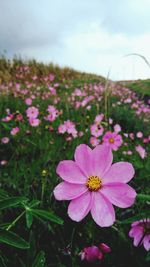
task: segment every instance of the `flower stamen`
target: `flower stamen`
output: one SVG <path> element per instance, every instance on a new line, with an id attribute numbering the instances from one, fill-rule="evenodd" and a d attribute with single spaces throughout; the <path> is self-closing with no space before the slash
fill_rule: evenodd
<path id="1" fill-rule="evenodd" d="M 100 178 L 97 176 L 89 176 L 87 181 L 86 185 L 90 191 L 98 191 L 102 186 L 102 182 L 101 178 Z"/>
<path id="2" fill-rule="evenodd" d="M 110 143 L 114 143 L 115 139 L 114 141 L 114 138 L 110 138 L 109 141 Z"/>

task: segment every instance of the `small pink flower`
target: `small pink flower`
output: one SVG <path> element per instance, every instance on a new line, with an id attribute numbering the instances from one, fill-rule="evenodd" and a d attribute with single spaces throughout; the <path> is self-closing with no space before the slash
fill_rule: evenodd
<path id="1" fill-rule="evenodd" d="M 29 118 L 29 123 L 32 127 L 36 127 L 39 126 L 40 122 L 41 121 L 37 118 Z"/>
<path id="2" fill-rule="evenodd" d="M 59 135 L 60 134 L 64 134 L 66 131 L 66 126 L 64 124 L 60 124 L 62 125 L 59 125 L 58 130 Z"/>
<path id="3" fill-rule="evenodd" d="M 31 107 L 29 107 L 26 111 L 27 117 L 30 118 L 34 119 L 38 117 L 39 113 L 39 112 L 38 108 L 37 108 L 33 106 Z"/>
<path id="4" fill-rule="evenodd" d="M 94 246 L 86 247 L 82 250 L 80 254 L 81 258 L 81 260 L 84 260 L 88 262 L 92 263 L 100 261 L 104 258 L 104 254 L 108 253 L 112 252 L 111 251 L 110 247 L 105 244 L 106 243 L 102 243 L 98 246 Z"/>
<path id="5" fill-rule="evenodd" d="M 138 137 L 136 138 L 142 138 L 143 137 L 143 133 L 141 132 L 137 132 L 136 136 Z"/>
<path id="6" fill-rule="evenodd" d="M 102 135 L 103 133 L 103 127 L 101 126 L 99 127 L 98 125 L 94 124 L 93 125 L 92 124 L 90 128 L 91 134 L 92 135 L 95 137 L 98 137 Z"/>
<path id="7" fill-rule="evenodd" d="M 7 144 L 8 143 L 10 139 L 7 137 L 3 137 L 1 140 L 1 141 L 3 144 Z"/>
<path id="8" fill-rule="evenodd" d="M 136 245 L 136 247 L 140 245 L 143 245 L 145 249 L 145 250 L 149 251 L 150 249 L 150 219 L 145 219 L 143 220 L 137 221 L 133 223 L 132 222 L 130 233 L 129 231 L 129 236 L 133 238 L 134 238 L 134 242 L 133 243 L 135 247 Z"/>
<path id="9" fill-rule="evenodd" d="M 82 250 L 80 254 L 81 256 L 81 260 L 86 260 L 88 262 L 93 262 L 102 260 L 103 256 L 103 254 L 97 246 L 90 246 L 92 247 L 87 247 Z"/>
<path id="10" fill-rule="evenodd" d="M 23 117 L 22 114 L 18 114 L 16 117 L 16 121 L 23 121 Z"/>
<path id="11" fill-rule="evenodd" d="M 126 184 L 128 182 L 134 177 L 134 169 L 131 163 L 125 162 L 119 162 L 112 165 L 113 156 L 110 147 L 105 145 L 98 145 L 93 150 L 83 143 L 77 147 L 74 154 L 75 161 L 69 160 L 61 161 L 58 166 L 56 172 L 63 180 L 54 190 L 54 195 L 57 200 L 71 200 L 68 209 L 68 214 L 71 219 L 78 222 L 82 220 L 90 211 L 92 216 L 92 217 L 97 224 L 102 227 L 107 227 L 112 225 L 115 220 L 115 212 L 113 206 L 114 205 L 121 208 L 126 208 L 131 206 L 135 202 L 136 191 Z"/>
<path id="12" fill-rule="evenodd" d="M 104 114 L 102 113 L 96 116 L 94 121 L 96 124 L 100 124 L 100 123 L 103 119 L 104 118 Z"/>
<path id="13" fill-rule="evenodd" d="M 90 139 L 90 144 L 94 147 L 96 147 L 99 143 L 99 141 L 96 137 L 92 136 Z"/>
<path id="14" fill-rule="evenodd" d="M 14 135 L 18 134 L 20 130 L 19 127 L 14 127 L 13 129 L 12 127 L 11 133 L 10 131 L 11 135 L 15 136 Z"/>
<path id="15" fill-rule="evenodd" d="M 29 98 L 25 99 L 25 101 L 26 105 L 30 106 L 32 103 L 32 99 L 30 98 Z"/>
<path id="16" fill-rule="evenodd" d="M 117 134 L 118 133 L 121 131 L 121 126 L 119 124 L 115 124 L 117 125 L 114 125 L 114 130 Z"/>
<path id="17" fill-rule="evenodd" d="M 140 145 L 139 145 L 135 147 L 135 149 L 139 154 L 142 159 L 144 159 L 147 155 L 146 150 Z"/>
<path id="18" fill-rule="evenodd" d="M 1 162 L 0 160 L 0 165 L 3 166 L 7 165 L 8 161 L 4 160 L 2 160 Z"/>
<path id="19" fill-rule="evenodd" d="M 111 133 L 113 132 L 108 131 L 108 133 L 107 131 L 103 137 L 103 143 L 110 147 L 112 149 L 116 151 L 118 150 L 118 149 L 122 144 L 123 143 L 121 135 L 120 135 L 115 132 Z"/>

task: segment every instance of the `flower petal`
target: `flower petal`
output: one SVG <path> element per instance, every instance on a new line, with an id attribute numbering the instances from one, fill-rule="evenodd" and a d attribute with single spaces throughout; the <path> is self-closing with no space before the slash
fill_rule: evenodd
<path id="1" fill-rule="evenodd" d="M 113 224 L 115 220 L 115 214 L 114 209 L 112 205 L 107 198 L 106 198 L 99 192 L 94 192 L 93 195 L 93 200 L 91 210 L 91 214 L 94 220 L 99 226 L 103 227 L 107 227 L 113 225 Z"/>
<path id="2" fill-rule="evenodd" d="M 133 204 L 135 200 L 136 194 L 135 190 L 130 187 L 129 185 L 122 183 L 109 183 L 111 184 L 103 185 L 103 187 L 101 189 L 102 194 L 106 197 L 107 197 L 110 202 L 118 207 L 124 208 L 129 207 Z"/>
<path id="3" fill-rule="evenodd" d="M 104 184 L 109 183 L 117 182 L 126 183 L 130 181 L 133 177 L 135 172 L 133 167 L 131 163 L 125 162 L 119 162 L 114 164 L 113 164 L 107 172 L 103 175 L 104 183 Z"/>
<path id="4" fill-rule="evenodd" d="M 57 200 L 70 200 L 78 197 L 84 193 L 88 190 L 86 186 L 81 184 L 72 184 L 67 182 L 63 182 L 59 184 L 55 187 L 54 191 L 54 195 Z"/>
<path id="5" fill-rule="evenodd" d="M 150 249 L 150 233 L 148 236 L 147 234 L 144 238 L 143 243 L 144 247 L 148 252 Z"/>
<path id="6" fill-rule="evenodd" d="M 89 176 L 93 174 L 92 165 L 92 149 L 86 145 L 84 144 L 82 144 L 78 146 L 75 151 L 75 156 L 74 154 L 75 161 L 80 168 L 86 176 Z"/>
<path id="7" fill-rule="evenodd" d="M 76 163 L 77 162 L 75 162 L 71 160 L 64 160 L 59 163 L 56 171 L 59 176 L 64 180 L 70 183 L 81 184 L 85 184 L 87 179 L 82 172 Z"/>
<path id="8" fill-rule="evenodd" d="M 134 246 L 136 246 L 137 247 L 140 243 L 142 240 L 143 235 L 144 237 L 144 232 L 142 227 L 136 226 L 132 228 L 131 229 L 129 233 L 129 236 L 134 238 L 134 243 L 133 241 Z"/>
<path id="9" fill-rule="evenodd" d="M 103 145 L 97 145 L 92 152 L 92 156 L 93 168 L 94 172 L 93 175 L 97 175 L 101 177 L 111 166 L 113 158 L 112 152 L 109 146 Z"/>
<path id="10" fill-rule="evenodd" d="M 91 207 L 91 200 L 92 202 L 91 196 L 91 192 L 88 191 L 79 197 L 71 201 L 68 208 L 68 214 L 71 219 L 78 222 L 82 220 L 89 212 Z"/>

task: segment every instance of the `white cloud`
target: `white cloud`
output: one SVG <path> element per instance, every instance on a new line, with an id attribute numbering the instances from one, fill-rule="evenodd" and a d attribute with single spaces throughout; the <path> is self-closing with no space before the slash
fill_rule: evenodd
<path id="1" fill-rule="evenodd" d="M 0 53 L 7 49 L 7 55 L 10 57 L 15 54 L 19 54 L 26 58 L 34 58 L 46 62 L 52 61 L 61 65 L 67 65 L 76 69 L 100 74 L 106 76 L 111 67 L 111 72 L 110 74 L 112 79 L 125 79 L 148 78 L 150 74 L 149 68 L 141 58 L 135 56 L 131 57 L 123 57 L 124 55 L 132 53 L 138 53 L 144 55 L 149 61 L 150 30 L 149 32 L 150 18 L 149 14 L 150 6 L 150 0 L 108 0 L 104 1 L 96 0 L 78 0 L 74 1 L 70 0 L 55 0 L 55 2 L 52 0 L 6 0 L 4 1 L 0 0 L 0 36 L 1 40 L 0 45 Z"/>

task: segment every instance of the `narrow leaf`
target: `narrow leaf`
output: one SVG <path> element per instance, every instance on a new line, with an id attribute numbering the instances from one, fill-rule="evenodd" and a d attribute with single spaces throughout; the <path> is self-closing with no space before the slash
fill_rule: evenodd
<path id="1" fill-rule="evenodd" d="M 45 265 L 45 253 L 42 251 L 40 251 L 38 255 L 37 255 L 35 260 L 32 266 L 33 267 L 44 267 Z"/>
<path id="2" fill-rule="evenodd" d="M 23 197 L 9 197 L 11 198 L 6 198 L 2 200 L 0 200 L 0 209 L 3 209 L 12 207 L 17 205 L 27 200 L 27 198 Z"/>
<path id="3" fill-rule="evenodd" d="M 43 219 L 49 220 L 56 223 L 61 225 L 63 224 L 63 220 L 57 216 L 52 213 L 48 211 L 37 209 L 31 209 L 33 215 L 34 215 Z"/>
<path id="4" fill-rule="evenodd" d="M 0 229 L 0 243 L 4 243 L 9 245 L 12 246 L 22 249 L 27 249 L 29 248 L 29 244 L 22 238 L 16 234 L 10 231 L 4 230 L 5 229 Z"/>

